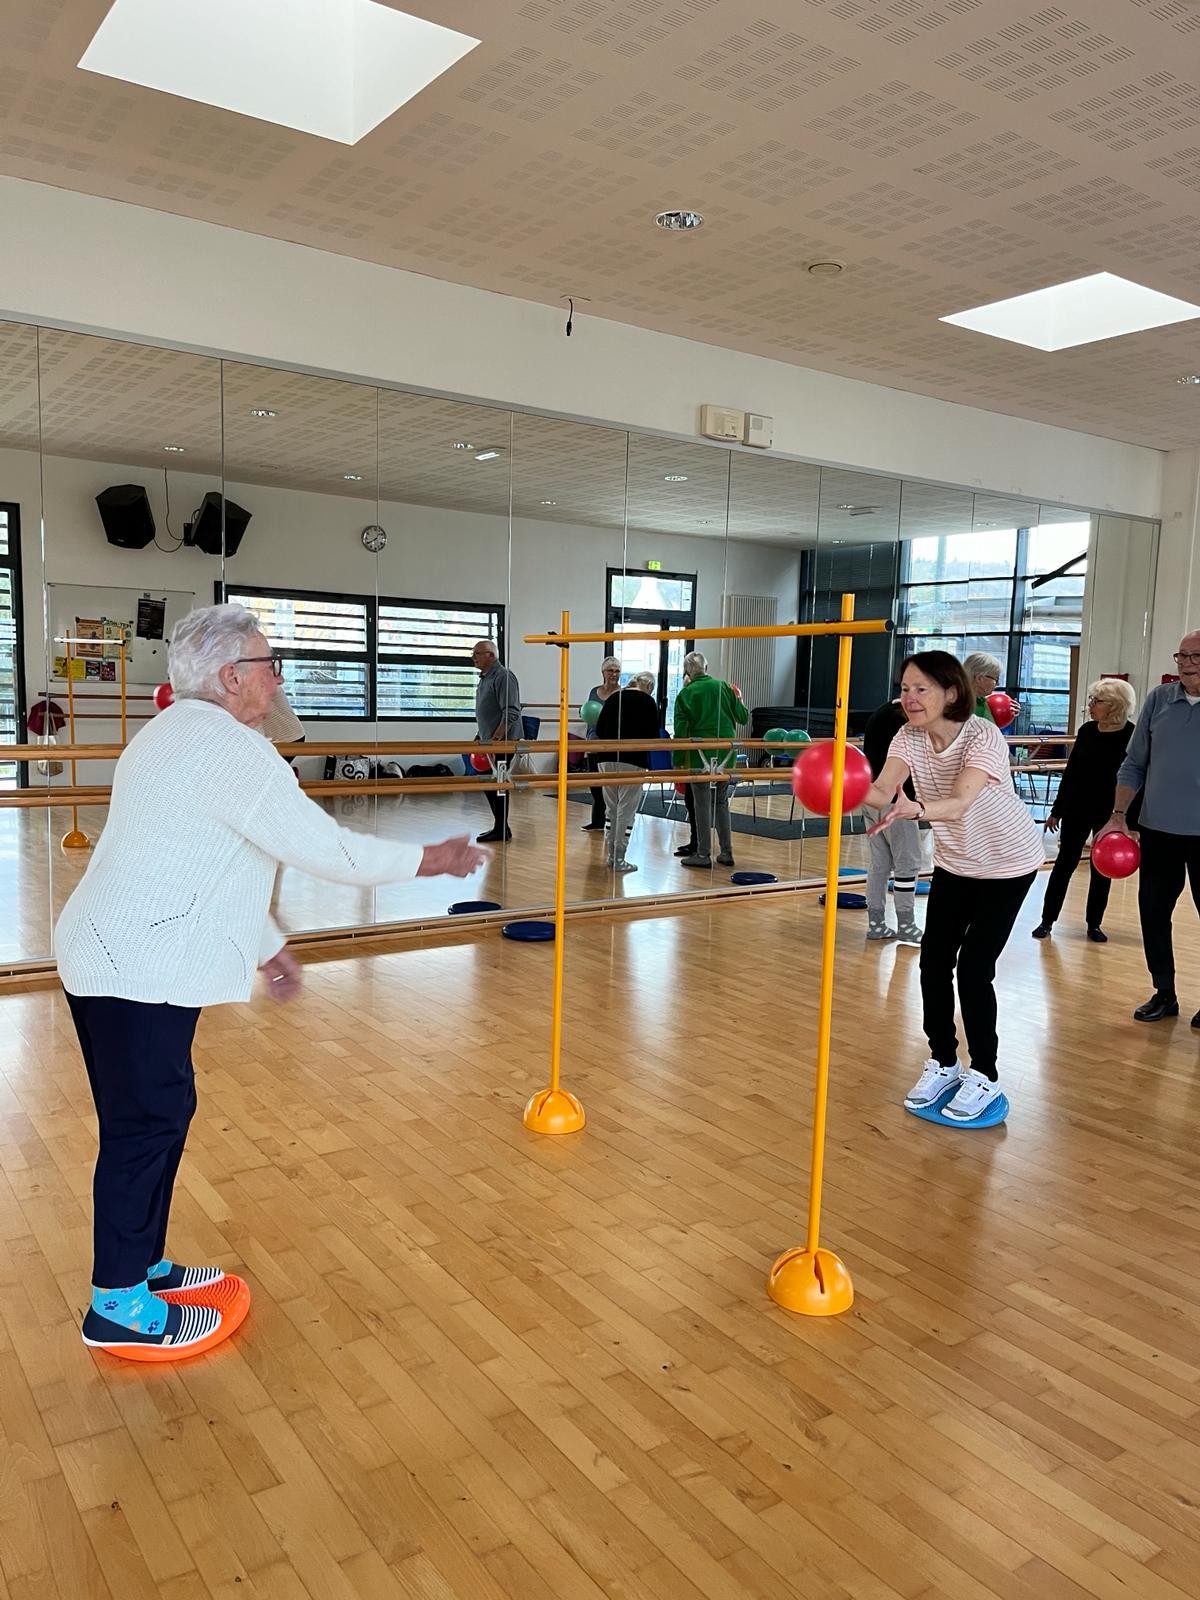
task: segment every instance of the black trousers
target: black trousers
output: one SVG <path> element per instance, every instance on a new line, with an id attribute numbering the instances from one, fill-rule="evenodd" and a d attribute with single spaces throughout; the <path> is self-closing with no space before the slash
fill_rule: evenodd
<path id="1" fill-rule="evenodd" d="M 1156 990 L 1173 993 L 1175 989 L 1175 968 L 1172 933 L 1173 913 L 1187 879 L 1196 908 L 1200 912 L 1200 836 L 1171 834 L 1144 827 L 1140 828 L 1141 863 L 1139 871 L 1138 902 L 1145 959 Z"/>
<path id="2" fill-rule="evenodd" d="M 590 790 L 592 805 L 591 824 L 595 826 L 603 826 L 607 819 L 607 810 L 605 798 L 605 789 L 593 786 Z M 585 756 L 586 770 L 598 773 L 600 760 L 620 759 L 613 756 L 600 756 L 589 754 Z"/>
<path id="3" fill-rule="evenodd" d="M 494 827 L 503 834 L 508 831 L 508 809 L 509 791 L 485 790 L 485 797 L 493 815 Z"/>
<path id="4" fill-rule="evenodd" d="M 93 1181 L 94 1217 L 93 1285 L 108 1288 L 127 1288 L 143 1281 L 149 1268 L 164 1257 L 173 1186 L 196 1103 L 191 1048 L 200 1010 L 107 997 L 67 996 L 94 1099 L 99 1125 L 99 1150 Z"/>
<path id="5" fill-rule="evenodd" d="M 967 879 L 937 868 L 933 872 L 920 958 L 923 1021 L 932 1057 L 944 1066 L 956 1062 L 958 1055 L 955 1015 L 954 975 L 957 966 L 958 996 L 972 1067 L 994 1081 L 997 1077 L 997 1009 L 993 982 L 998 958 L 1008 940 L 1022 904 L 1037 874 L 1032 872 L 1013 879 Z"/>
<path id="6" fill-rule="evenodd" d="M 1060 823 L 1058 854 L 1047 884 L 1041 917 L 1042 923 L 1053 924 L 1060 914 L 1075 870 L 1079 863 L 1087 838 L 1107 822 L 1107 817 L 1093 821 L 1076 816 L 1064 816 Z M 1091 866 L 1084 924 L 1090 928 L 1100 928 L 1108 903 L 1111 881 Z"/>
<path id="7" fill-rule="evenodd" d="M 686 783 L 684 787 L 684 799 L 690 834 L 689 842 L 691 853 L 695 854 L 698 847 L 698 836 L 696 819 L 695 788 L 694 784 Z"/>

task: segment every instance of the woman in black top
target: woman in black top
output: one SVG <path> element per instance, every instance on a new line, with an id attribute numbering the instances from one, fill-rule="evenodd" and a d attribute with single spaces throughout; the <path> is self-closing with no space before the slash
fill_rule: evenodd
<path id="1" fill-rule="evenodd" d="M 1133 732 L 1134 690 L 1122 679 L 1101 679 L 1088 690 L 1089 720 L 1079 730 L 1045 828 L 1060 835 L 1058 855 L 1047 885 L 1040 923 L 1033 933 L 1035 939 L 1048 938 L 1062 907 L 1073 874 L 1089 835 L 1103 827 L 1112 812 L 1118 771 Z M 1110 881 L 1092 866 L 1085 914 L 1088 939 L 1100 943 L 1107 942 L 1101 926 L 1109 895 Z"/>

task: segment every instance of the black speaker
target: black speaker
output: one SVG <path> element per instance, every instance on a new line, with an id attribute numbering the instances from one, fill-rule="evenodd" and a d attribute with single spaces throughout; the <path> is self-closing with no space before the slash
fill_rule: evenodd
<path id="1" fill-rule="evenodd" d="M 222 498 L 217 492 L 210 492 L 205 495 L 201 506 L 190 523 L 184 527 L 184 543 L 193 546 L 210 555 L 219 556 L 222 552 Z M 237 551 L 252 513 L 226 499 L 224 503 L 224 551 L 230 557 Z"/>
<path id="2" fill-rule="evenodd" d="M 112 545 L 130 549 L 142 549 L 153 541 L 155 534 L 155 522 L 145 488 L 138 485 L 121 485 L 108 488 L 95 497 L 107 540 Z"/>

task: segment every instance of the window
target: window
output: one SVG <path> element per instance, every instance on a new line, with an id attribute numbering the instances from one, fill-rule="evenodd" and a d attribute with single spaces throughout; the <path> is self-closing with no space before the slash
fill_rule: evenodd
<path id="1" fill-rule="evenodd" d="M 284 658 L 284 688 L 293 707 L 302 721 L 420 720 L 473 721 L 477 677 L 471 663 L 471 647 L 479 638 L 495 638 L 503 651 L 503 607 L 454 602 L 388 599 L 331 593 L 243 587 L 229 590 L 226 598 L 254 612 L 267 639 Z"/>
<path id="2" fill-rule="evenodd" d="M 10 503 L 0 503 L 0 743 L 15 743 L 23 740 L 25 728 L 22 707 L 24 703 L 23 638 L 21 607 L 19 507 Z M 0 762 L 0 787 L 13 788 L 18 780 L 18 762 Z"/>
<path id="3" fill-rule="evenodd" d="M 914 539 L 903 547 L 899 615 L 901 654 L 927 649 L 944 649 L 962 658 L 977 651 L 997 656 L 1004 667 L 1003 687 L 1023 706 L 1016 731 L 1065 730 L 1069 719 L 1072 676 L 1080 639 L 1090 521 L 1075 521 L 1021 529 L 997 530 L 986 537 L 964 534 Z"/>
<path id="4" fill-rule="evenodd" d="M 606 632 L 659 631 L 695 625 L 696 574 L 609 568 L 607 574 Z M 656 679 L 656 699 L 667 727 L 673 723 L 675 700 L 683 682 L 682 666 L 684 655 L 692 648 L 693 640 L 674 639 L 667 641 L 632 640 L 613 643 L 610 651 L 621 660 L 622 684 L 627 684 L 635 673 L 648 670 Z"/>

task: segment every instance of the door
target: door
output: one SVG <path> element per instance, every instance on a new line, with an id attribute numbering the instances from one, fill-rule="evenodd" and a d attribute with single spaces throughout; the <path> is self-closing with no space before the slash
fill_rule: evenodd
<path id="1" fill-rule="evenodd" d="M 658 631 L 695 625 L 696 574 L 608 569 L 608 617 L 606 630 L 623 634 L 644 631 Z M 672 728 L 675 699 L 683 683 L 683 659 L 694 643 L 689 639 L 634 640 L 614 646 L 614 653 L 621 662 L 623 684 L 636 673 L 648 670 L 656 680 L 656 697 L 664 727 Z"/>

